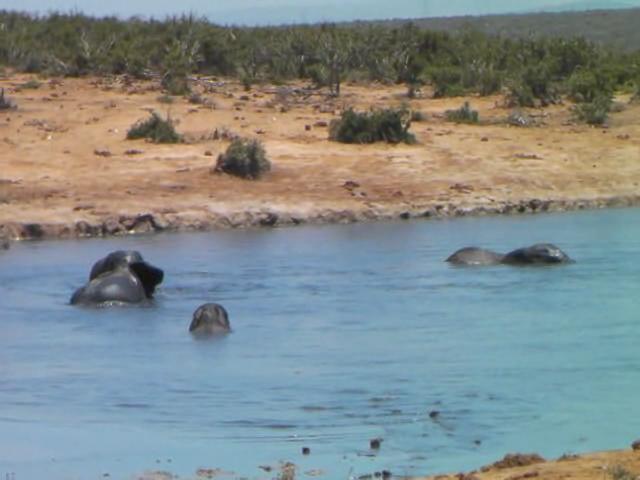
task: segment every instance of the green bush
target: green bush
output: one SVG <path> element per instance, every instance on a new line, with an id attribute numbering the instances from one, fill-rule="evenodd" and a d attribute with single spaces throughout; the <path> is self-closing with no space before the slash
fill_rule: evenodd
<path id="1" fill-rule="evenodd" d="M 567 83 L 568 87 L 568 94 L 570 99 L 576 102 L 581 102 L 592 103 L 598 97 L 602 95 L 611 95 L 613 91 L 612 83 L 608 77 L 601 72 L 582 69 L 578 69 L 570 76 Z"/>
<path id="2" fill-rule="evenodd" d="M 214 171 L 227 173 L 236 176 L 247 179 L 257 179 L 271 170 L 271 162 L 267 159 L 265 149 L 259 141 L 254 139 L 239 138 L 232 141 L 225 153 L 219 155 Z"/>
<path id="3" fill-rule="evenodd" d="M 558 97 L 557 89 L 554 83 L 549 69 L 544 65 L 539 65 L 535 67 L 531 66 L 525 68 L 516 78 L 512 79 L 509 85 L 508 104 L 511 106 L 530 107 L 545 106 L 556 102 Z"/>
<path id="4" fill-rule="evenodd" d="M 612 100 L 610 96 L 606 95 L 599 95 L 591 102 L 578 103 L 574 108 L 574 114 L 578 120 L 591 125 L 602 125 L 606 123 L 612 104 Z"/>
<path id="5" fill-rule="evenodd" d="M 462 81 L 462 72 L 459 67 L 446 66 L 445 67 L 433 68 L 428 72 L 428 74 L 434 89 L 433 97 L 436 98 L 460 96 L 464 94 L 464 89 L 461 83 Z"/>
<path id="6" fill-rule="evenodd" d="M 175 130 L 173 123 L 170 118 L 166 119 L 161 118 L 157 113 L 153 112 L 149 118 L 137 122 L 128 130 L 126 138 L 130 140 L 137 139 L 148 139 L 155 143 L 178 143 L 182 141 L 181 137 Z"/>
<path id="7" fill-rule="evenodd" d="M 344 111 L 340 119 L 334 119 L 329 126 L 329 139 L 345 143 L 356 143 L 363 144 L 383 141 L 394 144 L 401 143 L 415 143 L 415 136 L 408 131 L 411 123 L 411 113 L 405 109 L 387 109 L 373 110 L 369 112 L 357 112 L 350 109 Z"/>
<path id="8" fill-rule="evenodd" d="M 454 110 L 447 110 L 445 113 L 447 120 L 457 123 L 461 123 L 474 124 L 478 123 L 479 119 L 479 115 L 477 111 L 471 109 L 469 102 L 465 102 L 463 106 L 458 109 Z"/>

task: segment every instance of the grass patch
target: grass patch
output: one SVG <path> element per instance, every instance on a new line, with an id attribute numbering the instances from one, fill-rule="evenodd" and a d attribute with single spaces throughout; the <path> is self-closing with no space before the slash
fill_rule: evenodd
<path id="1" fill-rule="evenodd" d="M 415 143 L 415 136 L 409 132 L 411 121 L 411 113 L 405 109 L 381 109 L 368 112 L 357 112 L 350 109 L 342 113 L 341 119 L 334 119 L 329 126 L 329 139 L 345 143 L 365 144 L 383 141 L 389 143 L 395 144 L 403 142 L 410 144 Z"/>
<path id="2" fill-rule="evenodd" d="M 469 102 L 465 102 L 463 106 L 458 109 L 452 110 L 448 110 L 445 112 L 446 120 L 457 123 L 476 124 L 479 122 L 479 115 L 477 111 L 472 109 Z"/>
<path id="3" fill-rule="evenodd" d="M 149 118 L 137 122 L 128 130 L 126 139 L 130 140 L 137 139 L 147 139 L 155 143 L 178 143 L 182 141 L 182 137 L 177 133 L 170 118 L 165 120 L 154 111 Z"/>
<path id="4" fill-rule="evenodd" d="M 34 79 L 33 79 L 16 86 L 20 90 L 39 89 L 42 85 L 42 83 Z"/>
<path id="5" fill-rule="evenodd" d="M 236 176 L 247 179 L 258 179 L 271 169 L 271 164 L 266 156 L 266 152 L 260 141 L 254 139 L 238 138 L 233 141 L 224 153 L 219 155 L 214 171 L 227 173 Z"/>

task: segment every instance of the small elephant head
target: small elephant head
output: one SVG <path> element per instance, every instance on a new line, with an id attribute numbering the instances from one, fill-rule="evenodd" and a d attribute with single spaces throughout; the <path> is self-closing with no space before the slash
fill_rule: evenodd
<path id="1" fill-rule="evenodd" d="M 193 315 L 193 318 L 188 331 L 194 334 L 213 335 L 227 333 L 231 331 L 227 310 L 222 306 L 215 303 L 207 303 L 197 308 Z"/>

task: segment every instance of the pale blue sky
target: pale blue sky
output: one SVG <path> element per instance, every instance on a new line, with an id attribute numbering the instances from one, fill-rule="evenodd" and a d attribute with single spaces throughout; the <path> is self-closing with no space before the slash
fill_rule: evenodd
<path id="1" fill-rule="evenodd" d="M 125 17 L 135 15 L 162 17 L 169 15 L 190 12 L 206 16 L 215 23 L 262 24 L 352 20 L 357 19 L 412 18 L 440 16 L 475 15 L 495 13 L 525 12 L 571 5 L 580 6 L 584 5 L 601 7 L 640 6 L 640 0 L 432 0 L 235 0 L 12 0 L 0 0 L 0 9 L 16 9 L 39 12 L 77 10 L 92 15 L 116 15 Z"/>

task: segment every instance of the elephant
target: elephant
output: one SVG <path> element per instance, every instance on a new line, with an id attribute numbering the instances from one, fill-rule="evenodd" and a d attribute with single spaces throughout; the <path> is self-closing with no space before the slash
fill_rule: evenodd
<path id="1" fill-rule="evenodd" d="M 537 265 L 548 265 L 568 263 L 574 262 L 570 257 L 555 245 L 547 243 L 540 243 L 514 250 L 504 255 L 485 249 L 474 247 L 468 247 L 460 249 L 447 258 L 446 261 L 455 265 L 475 266 L 488 265 L 496 265 L 503 264 L 516 266 Z"/>
<path id="2" fill-rule="evenodd" d="M 529 265 L 536 264 L 540 265 L 553 264 L 572 263 L 573 261 L 568 255 L 555 245 L 547 243 L 539 243 L 531 246 L 517 249 L 506 254 L 502 260 L 502 263 L 510 265 Z"/>
<path id="3" fill-rule="evenodd" d="M 69 303 L 73 305 L 79 304 L 90 305 L 103 304 L 108 302 L 119 303 L 140 303 L 152 298 L 155 291 L 156 286 L 162 282 L 164 275 L 162 270 L 147 263 L 138 251 L 114 251 L 94 264 L 91 270 L 88 283 L 74 292 Z"/>
<path id="4" fill-rule="evenodd" d="M 192 322 L 189 327 L 189 331 L 193 334 L 200 335 L 212 335 L 229 333 L 231 330 L 227 312 L 224 307 L 216 303 L 207 303 L 198 307 L 193 314 Z"/>
<path id="5" fill-rule="evenodd" d="M 455 265 L 468 265 L 472 266 L 493 265 L 500 264 L 504 256 L 504 255 L 488 250 L 476 247 L 466 247 L 457 251 L 447 258 L 446 261 Z"/>

